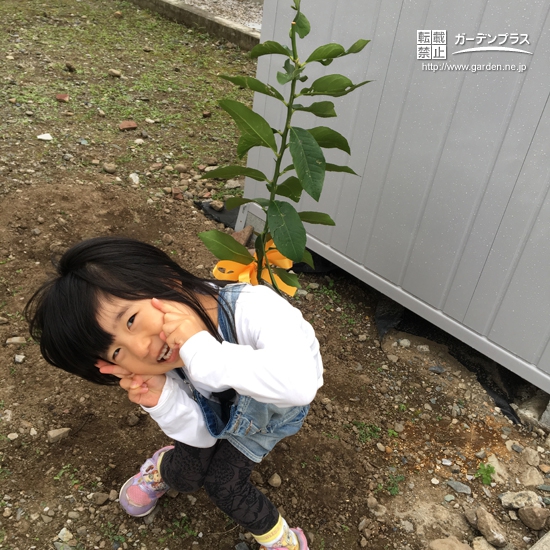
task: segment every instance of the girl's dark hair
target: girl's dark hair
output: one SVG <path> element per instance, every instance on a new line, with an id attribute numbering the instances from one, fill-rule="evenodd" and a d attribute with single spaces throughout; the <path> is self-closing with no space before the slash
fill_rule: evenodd
<path id="1" fill-rule="evenodd" d="M 113 336 L 102 329 L 97 319 L 98 308 L 102 299 L 109 295 L 128 300 L 149 299 L 155 297 L 159 299 L 180 302 L 193 309 L 213 336 L 222 341 L 217 329 L 198 299 L 200 295 L 210 296 L 219 301 L 217 289 L 211 282 L 197 277 L 186 271 L 161 250 L 151 245 L 133 239 L 121 237 L 97 237 L 79 243 L 67 250 L 57 262 L 53 262 L 56 270 L 55 277 L 43 284 L 30 299 L 25 308 L 25 316 L 28 321 L 31 335 L 40 345 L 41 353 L 48 363 L 93 382 L 106 385 L 118 383 L 118 377 L 101 374 L 95 364 L 99 358 L 104 357 L 113 340 Z M 225 305 L 221 305 L 232 320 L 232 314 Z M 224 282 L 216 281 L 216 286 L 223 286 Z"/>

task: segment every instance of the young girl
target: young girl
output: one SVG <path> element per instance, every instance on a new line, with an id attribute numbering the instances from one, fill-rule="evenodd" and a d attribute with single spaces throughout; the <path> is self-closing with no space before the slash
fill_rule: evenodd
<path id="1" fill-rule="evenodd" d="M 32 336 L 38 341 L 44 358 L 51 364 L 101 385 L 119 382 L 131 401 L 140 404 L 176 444 L 159 449 L 120 490 L 120 503 L 129 514 L 138 517 L 151 513 L 157 501 L 169 488 L 188 493 L 204 487 L 210 499 L 233 520 L 251 532 L 263 548 L 308 550 L 307 540 L 301 529 L 290 529 L 273 504 L 249 482 L 252 470 L 280 439 L 298 432 L 318 388 L 322 385 L 322 362 L 313 329 L 296 309 L 267 287 L 205 281 L 187 272 L 156 247 L 132 239 L 104 237 L 87 240 L 69 249 L 56 265 L 57 275 L 36 292 L 25 308 Z"/>

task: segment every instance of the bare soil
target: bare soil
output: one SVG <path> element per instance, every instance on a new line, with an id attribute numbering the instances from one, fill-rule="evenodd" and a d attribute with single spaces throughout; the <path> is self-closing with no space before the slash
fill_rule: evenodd
<path id="1" fill-rule="evenodd" d="M 134 548 L 150 550 L 200 548 L 230 550 L 242 541 L 250 548 L 258 548 L 248 535 L 209 503 L 204 493 L 165 498 L 152 516 L 144 520 L 127 517 L 112 495 L 103 503 L 101 496 L 117 489 L 154 450 L 169 442 L 153 421 L 115 388 L 97 387 L 47 365 L 29 335 L 21 312 L 28 298 L 49 273 L 50 259 L 81 239 L 98 235 L 126 234 L 158 245 L 197 275 L 208 277 L 215 262 L 196 234 L 220 226 L 199 212 L 194 199 L 222 198 L 229 193 L 222 182 L 194 182 L 206 166 L 235 162 L 236 131 L 214 101 L 228 95 L 250 101 L 244 92 L 232 89 L 215 76 L 220 72 L 254 74 L 254 65 L 232 45 L 161 19 L 122 1 L 58 0 L 54 6 L 35 0 L 4 0 L 0 5 L 2 60 L 0 68 L 0 343 L 0 548 L 16 550 L 60 548 L 59 532 L 65 527 L 72 536 L 66 544 L 77 549 Z M 466 478 L 477 471 L 481 449 L 498 456 L 515 478 L 525 466 L 522 456 L 507 449 L 504 440 L 515 440 L 525 447 L 544 446 L 544 435 L 511 425 L 495 408 L 473 375 L 438 345 L 418 337 L 391 332 L 380 344 L 373 319 L 377 296 L 370 288 L 337 270 L 327 275 L 301 275 L 302 286 L 309 291 L 293 301 L 315 328 L 322 347 L 327 375 L 302 432 L 278 446 L 258 467 L 254 479 L 292 522 L 307 531 L 313 550 L 369 548 L 424 549 L 430 540 L 453 535 L 470 542 L 477 534 L 464 520 L 464 508 L 482 503 L 503 523 L 513 549 L 527 548 L 540 536 L 502 511 L 496 494 L 512 487 L 501 484 L 484 491 L 480 480 Z M 472 485 L 473 497 L 455 494 L 444 482 L 451 477 Z M 59 428 L 70 428 L 69 437 L 50 444 L 47 432 Z M 129 118 L 137 122 L 138 130 L 122 132 L 118 125 Z M 377 517 L 369 499 L 374 497 L 387 511 Z M 277 472 L 283 481 L 277 489 L 267 482 Z M 404 337 L 412 342 L 409 348 L 391 345 Z M 25 337 L 25 344 L 5 344 L 11 337 Z M 69 94 L 69 103 L 57 101 L 56 94 Z M 51 133 L 53 141 L 40 141 L 37 135 Z M 114 174 L 105 172 L 104 163 L 116 165 Z M 428 369 L 436 365 L 444 368 L 440 375 Z M 122 72 L 120 77 L 108 75 L 109 68 Z M 181 174 L 173 169 L 176 165 L 187 165 Z M 422 352 L 416 346 L 428 344 L 430 351 Z M 454 467 L 441 464 L 448 457 Z"/>

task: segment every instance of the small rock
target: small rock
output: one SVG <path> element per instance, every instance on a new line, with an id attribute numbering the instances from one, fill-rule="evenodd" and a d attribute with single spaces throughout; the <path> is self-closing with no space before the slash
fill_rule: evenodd
<path id="1" fill-rule="evenodd" d="M 68 62 L 65 65 L 65 70 L 72 73 L 77 71 L 75 67 L 72 63 Z"/>
<path id="2" fill-rule="evenodd" d="M 106 114 L 103 110 L 98 108 L 97 111 L 99 116 L 101 117 L 105 117 L 106 115 Z"/>
<path id="3" fill-rule="evenodd" d="M 430 351 L 430 349 L 428 345 L 419 345 L 415 347 L 419 352 L 424 353 L 429 353 Z"/>
<path id="4" fill-rule="evenodd" d="M 403 348 L 409 348 L 411 345 L 411 343 L 409 339 L 399 339 L 398 342 L 399 346 Z"/>
<path id="5" fill-rule="evenodd" d="M 7 324 L 9 323 L 8 319 L 1 317 L 0 318 L 0 325 Z"/>
<path id="6" fill-rule="evenodd" d="M 128 425 L 133 427 L 139 423 L 139 417 L 135 414 L 132 412 L 128 414 L 126 421 Z"/>
<path id="7" fill-rule="evenodd" d="M 139 138 L 135 140 L 134 139 L 134 143 L 137 145 L 143 145 L 145 143 L 144 139 L 140 138 Z"/>
<path id="8" fill-rule="evenodd" d="M 428 546 L 429 550 L 471 550 L 470 546 L 459 541 L 455 536 L 453 536 L 443 539 L 437 539 L 430 542 Z"/>
<path id="9" fill-rule="evenodd" d="M 9 433 L 6 437 L 11 441 L 12 441 L 16 440 L 19 436 L 18 434 L 14 432 L 15 433 Z"/>
<path id="10" fill-rule="evenodd" d="M 189 171 L 189 167 L 185 164 L 180 164 L 182 163 L 174 165 L 174 169 L 179 173 L 188 173 Z"/>
<path id="11" fill-rule="evenodd" d="M 48 437 L 48 441 L 51 443 L 55 443 L 67 437 L 69 437 L 68 436 L 70 432 L 70 428 L 60 428 L 58 429 L 50 430 L 47 435 Z"/>
<path id="12" fill-rule="evenodd" d="M 53 521 L 53 518 L 48 516 L 44 514 L 42 514 L 41 517 L 44 523 L 48 524 L 49 523 Z"/>
<path id="13" fill-rule="evenodd" d="M 6 344 L 24 344 L 26 343 L 26 339 L 23 337 L 11 337 L 6 340 Z"/>
<path id="14" fill-rule="evenodd" d="M 114 14 L 114 17 L 117 18 L 121 19 L 123 16 L 123 15 L 120 11 L 116 11 Z"/>
<path id="15" fill-rule="evenodd" d="M 395 363 L 399 360 L 398 356 L 391 354 L 386 356 L 389 362 Z"/>
<path id="16" fill-rule="evenodd" d="M 471 488 L 468 486 L 460 482 L 452 480 L 448 480 L 450 481 L 447 481 L 447 485 L 449 486 L 458 493 L 469 495 L 471 495 Z"/>
<path id="17" fill-rule="evenodd" d="M 212 114 L 210 111 L 203 111 L 202 115 L 204 119 L 205 118 L 210 118 Z"/>
<path id="18" fill-rule="evenodd" d="M 241 230 L 232 234 L 232 236 L 236 241 L 244 246 L 247 246 L 254 231 L 253 225 L 247 225 Z"/>
<path id="19" fill-rule="evenodd" d="M 3 512 L 3 517 L 6 518 L 10 517 L 12 515 L 12 511 L 11 508 L 6 507 Z"/>
<path id="20" fill-rule="evenodd" d="M 61 102 L 68 103 L 70 98 L 68 94 L 57 94 L 56 96 L 56 100 L 59 102 Z"/>
<path id="21" fill-rule="evenodd" d="M 128 176 L 128 180 L 130 184 L 134 185 L 138 185 L 140 181 L 139 176 L 137 173 L 132 173 Z"/>
<path id="22" fill-rule="evenodd" d="M 46 133 L 37 136 L 37 139 L 45 141 L 49 141 L 53 140 L 53 138 L 50 133 Z"/>
<path id="23" fill-rule="evenodd" d="M 223 201 L 218 200 L 214 200 L 210 202 L 210 207 L 214 210 L 218 212 L 222 211 L 224 209 L 224 205 Z"/>
<path id="24" fill-rule="evenodd" d="M 137 129 L 137 123 L 131 120 L 126 120 L 128 121 L 124 121 L 119 124 L 119 129 L 122 131 L 127 131 Z"/>
<path id="25" fill-rule="evenodd" d="M 437 374 L 442 374 L 446 371 L 445 370 L 442 366 L 436 365 L 431 367 L 428 370 Z"/>
<path id="26" fill-rule="evenodd" d="M 229 179 L 224 186 L 224 189 L 236 189 L 241 188 L 241 183 L 239 180 L 233 179 Z"/>
<path id="27" fill-rule="evenodd" d="M 103 493 L 98 492 L 93 494 L 91 500 L 95 505 L 101 506 L 106 503 L 109 499 L 109 494 Z"/>
<path id="28" fill-rule="evenodd" d="M 64 528 L 58 533 L 57 537 L 63 542 L 67 542 L 73 538 L 73 537 L 72 533 L 66 528 Z"/>
<path id="29" fill-rule="evenodd" d="M 120 78 L 121 76 L 121 72 L 117 70 L 113 69 L 109 69 L 108 71 L 108 75 L 116 78 Z"/>
<path id="30" fill-rule="evenodd" d="M 106 163 L 103 165 L 103 169 L 106 173 L 110 174 L 114 174 L 115 173 L 117 169 L 116 164 L 112 163 Z"/>
<path id="31" fill-rule="evenodd" d="M 282 482 L 281 477 L 276 473 L 269 478 L 268 482 L 272 487 L 277 488 L 281 486 Z"/>
<path id="32" fill-rule="evenodd" d="M 148 118 L 146 118 L 145 121 L 146 123 L 151 124 L 155 124 L 156 121 L 152 119 Z"/>
<path id="33" fill-rule="evenodd" d="M 162 242 L 167 246 L 171 245 L 174 241 L 173 237 L 172 236 L 168 234 L 164 234 L 162 238 Z"/>
<path id="34" fill-rule="evenodd" d="M 25 359 L 25 355 L 16 354 L 14 357 L 14 362 L 17 364 L 21 364 L 23 363 Z"/>

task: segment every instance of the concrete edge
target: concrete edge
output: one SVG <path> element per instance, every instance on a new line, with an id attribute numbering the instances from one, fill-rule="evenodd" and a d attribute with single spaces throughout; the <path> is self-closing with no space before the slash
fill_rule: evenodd
<path id="1" fill-rule="evenodd" d="M 183 5 L 175 0 L 130 0 L 133 4 L 157 13 L 167 18 L 189 27 L 203 29 L 210 34 L 214 36 L 223 38 L 245 50 L 250 50 L 260 42 L 260 33 L 239 24 L 220 17 L 214 16 L 204 10 L 188 5 Z"/>

